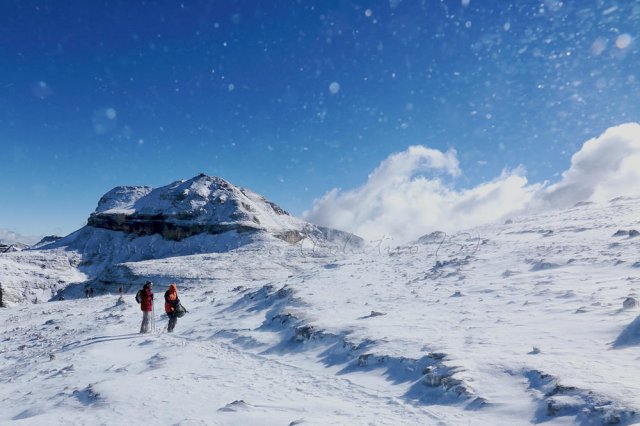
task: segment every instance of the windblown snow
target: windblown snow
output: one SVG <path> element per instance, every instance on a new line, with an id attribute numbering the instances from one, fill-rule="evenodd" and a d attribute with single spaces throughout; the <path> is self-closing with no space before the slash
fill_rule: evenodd
<path id="1" fill-rule="evenodd" d="M 18 420 L 28 424 L 123 424 L 142 417 L 151 424 L 410 424 L 459 425 L 478 424 L 630 424 L 638 421 L 640 378 L 637 367 L 640 342 L 639 292 L 640 288 L 640 199 L 621 198 L 600 204 L 581 203 L 572 208 L 517 218 L 455 234 L 435 232 L 404 246 L 391 246 L 383 240 L 362 245 L 308 238 L 293 242 L 263 234 L 244 239 L 236 230 L 216 235 L 200 235 L 173 242 L 156 235 L 133 236 L 120 231 L 86 228 L 47 249 L 0 255 L 0 284 L 15 273 L 36 283 L 41 274 L 61 277 L 49 303 L 19 304 L 0 310 L 0 402 L 0 421 Z M 138 335 L 141 314 L 133 295 L 146 278 L 155 282 L 155 333 Z M 167 333 L 161 293 L 174 281 L 189 313 L 178 321 L 175 333 Z M 140 211 L 139 201 L 154 191 L 140 188 L 128 203 L 100 203 L 105 210 Z M 87 282 L 96 289 L 94 298 L 81 297 Z M 125 287 L 124 303 L 118 301 L 117 288 Z"/>

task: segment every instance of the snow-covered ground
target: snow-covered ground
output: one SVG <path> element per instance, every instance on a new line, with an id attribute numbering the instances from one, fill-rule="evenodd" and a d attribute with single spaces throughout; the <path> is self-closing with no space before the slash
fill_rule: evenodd
<path id="1" fill-rule="evenodd" d="M 116 278 L 153 279 L 158 300 L 170 282 L 177 282 L 181 299 L 190 312 L 178 321 L 175 334 L 166 333 L 161 302 L 156 305 L 156 332 L 146 335 L 137 334 L 141 317 L 132 286 L 119 305 L 116 286 L 94 297 L 0 309 L 0 421 L 19 420 L 26 424 L 120 424 L 137 420 L 157 424 L 462 424 L 632 424 L 640 407 L 640 312 L 636 304 L 640 293 L 640 199 L 619 199 L 603 204 L 588 204 L 481 227 L 462 234 L 435 233 L 400 248 L 382 240 L 359 249 L 256 240 L 228 252 L 197 254 L 127 262 L 109 272 Z"/>

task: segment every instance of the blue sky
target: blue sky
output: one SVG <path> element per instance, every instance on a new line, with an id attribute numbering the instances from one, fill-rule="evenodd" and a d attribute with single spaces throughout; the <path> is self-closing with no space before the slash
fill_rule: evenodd
<path id="1" fill-rule="evenodd" d="M 503 168 L 525 167 L 530 182 L 555 181 L 584 141 L 612 126 L 640 119 L 639 1 L 422 1 L 396 0 L 373 2 L 321 1 L 157 1 L 7 1 L 0 3 L 0 226 L 30 235 L 66 234 L 82 226 L 102 194 L 117 185 L 162 185 L 203 172 L 219 176 L 260 193 L 297 215 L 312 207 L 314 200 L 333 188 L 350 189 L 362 185 L 381 161 L 416 144 L 444 151 L 455 148 L 462 173 L 454 179 L 457 188 L 471 187 L 499 176 Z"/>

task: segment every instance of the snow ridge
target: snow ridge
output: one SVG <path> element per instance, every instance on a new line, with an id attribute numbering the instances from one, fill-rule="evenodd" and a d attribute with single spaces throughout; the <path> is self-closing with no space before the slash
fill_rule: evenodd
<path id="1" fill-rule="evenodd" d="M 597 394 L 590 390 L 581 389 L 576 387 L 562 385 L 557 378 L 537 370 L 531 370 L 523 372 L 529 383 L 529 387 L 539 401 L 540 406 L 535 419 L 540 422 L 553 418 L 569 416 L 575 417 L 578 424 L 595 424 L 612 425 L 629 424 L 637 418 L 635 410 Z"/>
<path id="2" fill-rule="evenodd" d="M 305 303 L 295 296 L 295 291 L 287 285 L 277 290 L 271 283 L 257 290 L 245 292 L 243 296 L 226 311 L 242 310 L 253 313 L 265 312 L 265 320 L 255 331 L 271 331 L 280 335 L 280 340 L 271 347 L 262 348 L 263 353 L 279 354 L 311 350 L 320 352 L 317 359 L 325 365 L 342 367 L 337 374 L 347 374 L 356 371 L 370 372 L 377 369 L 389 381 L 396 384 L 405 383 L 411 384 L 410 389 L 400 396 L 412 402 L 427 404 L 456 404 L 469 409 L 477 409 L 488 403 L 485 399 L 476 395 L 469 384 L 454 376 L 461 369 L 447 365 L 447 355 L 443 353 L 430 353 L 418 359 L 380 354 L 375 351 L 376 342 L 371 340 L 355 342 L 349 338 L 349 331 L 337 334 L 321 329 L 311 324 L 301 313 Z M 259 346 L 254 339 L 248 339 L 237 332 L 221 331 L 217 335 L 221 337 L 233 338 L 232 341 L 249 348 Z"/>

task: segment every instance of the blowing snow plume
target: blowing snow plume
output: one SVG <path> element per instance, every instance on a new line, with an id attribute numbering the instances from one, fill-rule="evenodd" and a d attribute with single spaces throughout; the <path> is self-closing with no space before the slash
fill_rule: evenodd
<path id="1" fill-rule="evenodd" d="M 617 196 L 635 196 L 640 195 L 640 123 L 628 123 L 607 129 L 600 137 L 591 139 L 584 143 L 581 149 L 572 156 L 570 168 L 563 173 L 561 181 L 549 187 L 541 197 L 553 207 L 565 207 L 580 201 L 589 201 L 602 202 Z"/>
<path id="2" fill-rule="evenodd" d="M 500 176 L 469 189 L 456 189 L 454 179 L 461 174 L 455 150 L 444 152 L 422 146 L 413 146 L 402 152 L 393 154 L 386 159 L 369 175 L 366 183 L 360 187 L 345 191 L 334 188 L 315 201 L 312 209 L 304 214 L 305 219 L 319 224 L 349 231 L 371 240 L 389 236 L 399 241 L 409 241 L 434 230 L 454 231 L 504 219 L 510 215 L 533 210 L 568 207 L 580 201 L 604 201 L 619 195 L 631 196 L 640 195 L 640 124 L 629 123 L 607 129 L 600 137 L 588 140 L 572 157 L 569 169 L 564 172 L 560 181 L 551 185 L 547 183 L 529 183 L 522 167 L 511 170 L 504 170 Z"/>

